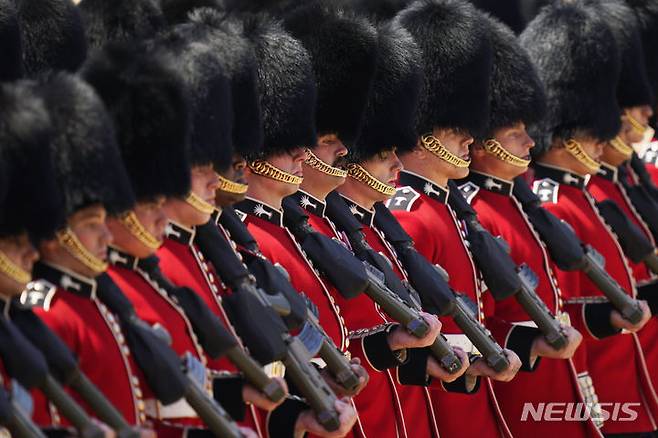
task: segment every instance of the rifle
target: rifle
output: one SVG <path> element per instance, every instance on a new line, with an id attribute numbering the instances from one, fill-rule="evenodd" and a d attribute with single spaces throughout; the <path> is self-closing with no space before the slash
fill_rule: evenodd
<path id="1" fill-rule="evenodd" d="M 560 324 L 544 303 L 535 292 L 537 277 L 528 266 L 524 264 L 517 266 L 509 255 L 510 250 L 509 246 L 501 237 L 495 238 L 480 224 L 475 211 L 464 198 L 456 184 L 452 180 L 448 183 L 450 188 L 449 203 L 458 218 L 464 221 L 468 230 L 467 237 L 474 260 L 494 298 L 498 301 L 513 296 L 525 311 L 536 324 L 546 340 L 554 349 L 558 350 L 566 346 L 567 341 Z"/>
<path id="2" fill-rule="evenodd" d="M 625 165 L 619 166 L 618 170 L 619 174 L 619 180 L 624 187 L 629 198 L 634 207 L 643 219 L 652 233 L 654 240 L 658 240 L 658 190 L 652 181 L 643 163 L 635 153 L 631 161 L 631 167 L 637 175 L 640 183 L 636 185 L 631 184 L 628 180 L 629 177 L 628 170 Z"/>
<path id="3" fill-rule="evenodd" d="M 434 265 L 415 248 L 413 239 L 406 232 L 388 208 L 382 203 L 376 203 L 375 208 L 375 222 L 379 230 L 384 233 L 388 242 L 392 244 L 401 262 L 408 274 L 413 287 L 419 292 L 423 307 L 440 316 L 450 316 L 471 341 L 486 360 L 489 366 L 498 372 L 505 370 L 509 367 L 509 361 L 502 348 L 493 338 L 490 332 L 479 322 L 471 309 L 475 307 L 477 313 L 477 306 L 467 296 L 454 292 L 448 284 L 449 277 L 447 272 L 438 265 Z"/>
<path id="4" fill-rule="evenodd" d="M 609 300 L 622 315 L 626 319 L 634 324 L 642 319 L 642 311 L 638 301 L 632 298 L 605 270 L 605 258 L 592 247 L 583 243 L 568 223 L 559 219 L 547 210 L 541 207 L 541 201 L 532 191 L 526 182 L 520 177 L 516 177 L 513 194 L 520 203 L 529 220 L 546 245 L 551 257 L 559 268 L 566 271 L 580 271 L 586 274 L 589 278 Z"/>
<path id="5" fill-rule="evenodd" d="M 252 345 L 265 335 L 272 336 L 272 340 L 267 344 L 283 343 L 281 358 L 286 368 L 286 374 L 304 397 L 322 426 L 329 431 L 336 430 L 341 426 L 335 406 L 336 396 L 314 366 L 310 362 L 313 355 L 299 339 L 289 334 L 279 315 L 290 315 L 295 308 L 295 322 L 307 321 L 308 310 L 305 303 L 299 302 L 300 298 L 296 292 L 287 297 L 265 293 L 257 287 L 256 279 L 240 261 L 230 244 L 221 234 L 217 226 L 211 222 L 197 228 L 197 242 L 220 277 L 232 290 L 233 294 L 225 299 L 226 308 L 236 329 L 247 345 Z M 264 333 L 262 329 L 255 333 L 249 328 L 254 323 L 251 314 L 257 311 L 261 316 L 260 321 L 267 320 L 272 328 Z M 318 324 L 315 334 L 321 345 L 331 341 Z M 236 216 L 228 219 L 233 227 L 245 226 Z M 243 230 L 230 231 L 233 238 L 249 231 Z M 220 221 L 228 214 L 236 214 L 231 210 L 223 210 Z M 256 257 L 258 263 L 268 263 L 261 257 Z M 346 361 L 345 357 L 334 346 L 332 351 L 336 351 Z M 250 314 L 245 316 L 243 311 L 248 309 Z M 333 363 L 330 357 L 326 365 Z"/>
<path id="6" fill-rule="evenodd" d="M 315 241 L 321 242 L 325 247 L 333 246 L 336 257 L 330 258 L 321 255 L 329 252 L 320 252 L 313 262 L 329 277 L 343 277 L 344 273 L 335 270 L 339 260 L 359 260 L 365 274 L 363 292 L 376 302 L 390 317 L 401 323 L 408 332 L 417 337 L 425 336 L 429 327 L 420 314 L 422 307 L 409 287 L 405 286 L 392 269 L 388 260 L 372 249 L 366 240 L 360 225 L 338 193 L 332 192 L 326 198 L 327 207 L 326 212 L 337 228 L 347 236 L 353 253 L 335 241 L 314 231 L 304 231 L 306 227 L 311 228 L 302 219 L 298 220 L 296 227 L 300 235 L 304 233 L 315 237 Z M 432 354 L 444 369 L 450 373 L 456 373 L 462 366 L 461 361 L 444 338 L 439 335 L 430 347 Z M 351 263 L 356 267 L 360 263 Z"/>
<path id="7" fill-rule="evenodd" d="M 24 413 L 22 409 L 15 401 L 11 400 L 4 387 L 0 386 L 0 424 L 8 429 L 12 437 L 19 438 L 46 438 L 46 436 L 36 424 Z"/>

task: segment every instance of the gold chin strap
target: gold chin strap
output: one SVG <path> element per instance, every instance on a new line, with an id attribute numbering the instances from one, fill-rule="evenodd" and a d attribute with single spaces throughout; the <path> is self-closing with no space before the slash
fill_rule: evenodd
<path id="1" fill-rule="evenodd" d="M 523 168 L 527 168 L 531 161 L 517 156 L 504 149 L 502 145 L 497 140 L 493 139 L 489 139 L 484 142 L 484 150 L 488 153 L 494 156 L 498 159 L 502 161 L 517 167 Z"/>
<path id="2" fill-rule="evenodd" d="M 618 136 L 609 142 L 610 146 L 618 152 L 623 155 L 627 158 L 630 158 L 634 150 L 632 147 L 627 144 Z"/>
<path id="3" fill-rule="evenodd" d="M 308 156 L 305 162 L 306 165 L 323 173 L 334 177 L 343 178 L 347 176 L 347 171 L 330 165 L 322 160 L 313 153 L 310 149 L 306 149 Z"/>
<path id="4" fill-rule="evenodd" d="M 218 174 L 220 182 L 220 186 L 219 186 L 218 190 L 228 193 L 238 194 L 242 194 L 246 193 L 248 189 L 248 185 L 232 181 Z"/>
<path id="5" fill-rule="evenodd" d="M 580 143 L 573 139 L 571 139 L 564 142 L 563 143 L 567 151 L 582 164 L 587 167 L 590 172 L 595 173 L 600 169 L 600 164 L 588 155 L 582 147 Z"/>
<path id="6" fill-rule="evenodd" d="M 108 264 L 88 251 L 73 232 L 73 231 L 68 228 L 57 233 L 57 240 L 68 253 L 88 268 L 99 274 L 107 270 Z"/>
<path id="7" fill-rule="evenodd" d="M 27 285 L 31 280 L 31 274 L 23 269 L 12 261 L 4 252 L 0 251 L 0 271 L 8 277 L 17 283 L 23 285 Z"/>
<path id="8" fill-rule="evenodd" d="M 210 214 L 216 209 L 213 205 L 207 202 L 191 191 L 185 199 L 186 204 L 187 203 L 200 212 L 204 214 Z"/>
<path id="9" fill-rule="evenodd" d="M 421 137 L 421 143 L 426 149 L 441 159 L 458 168 L 467 168 L 470 164 L 470 160 L 464 160 L 450 152 L 449 150 L 445 148 L 439 140 L 431 134 L 427 134 L 422 136 Z"/>
<path id="10" fill-rule="evenodd" d="M 143 245 L 152 250 L 157 250 L 162 245 L 162 241 L 158 239 L 145 228 L 132 210 L 120 216 L 119 220 L 129 232 L 143 244 Z"/>
<path id="11" fill-rule="evenodd" d="M 644 135 L 645 131 L 646 131 L 647 127 L 641 123 L 636 119 L 626 110 L 624 115 L 631 125 L 633 129 L 634 130 L 639 134 Z"/>
<path id="12" fill-rule="evenodd" d="M 289 173 L 277 168 L 265 160 L 257 160 L 249 163 L 248 165 L 252 172 L 254 173 L 271 179 L 289 184 L 297 185 L 302 184 L 303 178 Z"/>
<path id="13" fill-rule="evenodd" d="M 374 190 L 388 197 L 393 196 L 396 192 L 396 188 L 380 181 L 373 176 L 361 166 L 354 163 L 347 164 L 347 171 L 349 176 L 358 181 L 365 184 Z"/>

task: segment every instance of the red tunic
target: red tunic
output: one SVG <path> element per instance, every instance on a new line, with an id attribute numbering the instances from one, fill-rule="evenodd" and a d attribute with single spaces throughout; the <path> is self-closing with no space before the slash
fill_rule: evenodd
<path id="1" fill-rule="evenodd" d="M 493 301 L 490 294 L 482 294 L 480 288 L 476 270 L 464 240 L 462 229 L 447 202 L 448 191 L 423 178 L 407 172 L 401 172 L 399 180 L 399 188 L 388 206 L 409 235 L 414 239 L 416 249 L 432 263 L 442 266 L 450 275 L 450 286 L 455 290 L 467 296 L 478 305 L 480 322 L 484 322 L 485 313 L 493 310 Z M 440 391 L 431 392 L 440 433 L 444 436 L 468 436 L 509 437 L 511 434 L 501 412 L 489 379 L 483 379 L 482 383 L 483 387 L 473 394 L 468 394 Z M 440 318 L 443 324 L 442 333 L 447 335 L 464 334 L 451 318 Z M 468 412 L 472 414 L 469 421 L 465 422 L 460 416 L 456 416 L 453 412 Z"/>
<path id="2" fill-rule="evenodd" d="M 511 257 L 517 265 L 526 264 L 538 277 L 537 295 L 556 316 L 568 310 L 564 308 L 563 298 L 544 245 L 530 223 L 517 200 L 512 195 L 513 183 L 472 171 L 466 184 L 469 201 L 478 214 L 478 218 L 482 224 L 492 235 L 504 238 L 510 246 Z M 559 360 L 543 358 L 533 373 L 521 372 L 509 383 L 493 382 L 494 389 L 498 397 L 503 411 L 514 434 L 518 436 L 528 436 L 534 432 L 549 435 L 561 435 L 573 437 L 601 436 L 592 421 L 571 422 L 521 421 L 524 403 L 553 403 L 586 402 L 579 387 L 577 370 L 583 372 L 585 367 L 582 355 L 581 365 L 576 367 L 571 360 Z M 495 310 L 495 317 L 512 323 L 523 323 L 531 319 L 515 299 L 507 299 L 496 303 Z"/>
<path id="3" fill-rule="evenodd" d="M 566 272 L 558 270 L 557 274 L 564 291 L 566 302 L 585 303 L 579 322 L 587 351 L 587 364 L 601 403 L 636 403 L 637 419 L 633 421 L 616 421 L 612 418 L 606 421 L 603 428 L 604 433 L 624 433 L 653 431 L 657 427 L 651 412 L 655 403 L 655 395 L 646 374 L 646 362 L 635 335 L 622 334 L 599 339 L 589 330 L 590 324 L 585 317 L 588 304 L 606 300 L 596 286 L 582 272 Z M 544 203 L 545 208 L 570 224 L 580 239 L 590 245 L 605 257 L 607 272 L 628 292 L 635 296 L 635 284 L 630 269 L 615 237 L 598 213 L 592 197 L 585 189 L 586 179 L 562 169 L 537 165 L 533 189 Z"/>

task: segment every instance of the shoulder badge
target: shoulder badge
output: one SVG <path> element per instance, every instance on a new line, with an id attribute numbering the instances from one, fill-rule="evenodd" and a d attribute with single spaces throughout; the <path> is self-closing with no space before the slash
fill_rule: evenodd
<path id="1" fill-rule="evenodd" d="M 28 283 L 28 284 L 20 297 L 20 303 L 29 308 L 42 308 L 46 311 L 49 311 L 51 302 L 55 295 L 58 287 L 47 281 L 42 279 Z"/>
<path id="2" fill-rule="evenodd" d="M 234 211 L 241 222 L 244 222 L 248 215 L 242 211 L 237 209 L 234 209 Z"/>
<path id="3" fill-rule="evenodd" d="M 558 201 L 559 188 L 560 184 L 553 180 L 549 178 L 543 178 L 545 179 L 538 180 L 533 183 L 533 191 L 540 199 L 542 203 L 550 202 L 553 203 L 557 203 Z"/>
<path id="4" fill-rule="evenodd" d="M 479 191 L 480 187 L 472 182 L 469 181 L 458 187 L 462 195 L 466 200 L 470 204 Z"/>
<path id="5" fill-rule="evenodd" d="M 643 153 L 641 157 L 644 162 L 649 164 L 658 165 L 658 141 L 652 141 L 647 148 Z"/>
<path id="6" fill-rule="evenodd" d="M 420 198 L 420 194 L 409 186 L 397 188 L 395 195 L 385 203 L 390 210 L 398 210 L 410 211 L 415 201 Z"/>

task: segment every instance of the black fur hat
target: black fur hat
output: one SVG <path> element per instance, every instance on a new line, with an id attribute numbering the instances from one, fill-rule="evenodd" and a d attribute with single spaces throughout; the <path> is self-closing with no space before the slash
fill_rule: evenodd
<path id="1" fill-rule="evenodd" d="M 88 44 L 92 48 L 99 48 L 109 42 L 131 42 L 135 40 L 142 40 L 152 37 L 166 27 L 166 21 L 159 0 L 83 0 L 79 6 L 87 33 Z"/>
<path id="2" fill-rule="evenodd" d="M 348 13 L 328 0 L 311 0 L 287 13 L 285 19 L 285 27 L 293 36 L 301 41 L 311 57 L 317 88 L 316 126 L 318 134 L 337 134 L 343 143 L 350 147 L 356 139 L 360 130 L 377 60 L 377 33 L 375 28 L 364 18 Z"/>
<path id="3" fill-rule="evenodd" d="M 118 144 L 136 196 L 138 200 L 151 200 L 158 196 L 183 197 L 190 191 L 189 142 L 189 117 L 187 96 L 182 80 L 170 66 L 171 60 L 161 55 L 146 52 L 143 48 L 124 45 L 119 46 L 110 44 L 90 58 L 83 67 L 81 75 L 97 90 L 113 120 Z"/>
<path id="4" fill-rule="evenodd" d="M 244 34 L 253 43 L 258 65 L 258 86 L 263 117 L 264 135 L 264 148 L 259 155 L 248 155 L 248 159 L 264 158 L 289 151 L 299 147 L 312 147 L 317 143 L 315 123 L 316 99 L 316 86 L 310 57 L 301 43 L 286 32 L 278 21 L 265 15 L 258 15 L 245 18 L 244 23 Z"/>
<path id="5" fill-rule="evenodd" d="M 658 0 L 625 0 L 634 10 L 638 20 L 643 46 L 647 71 L 650 84 L 653 89 L 654 96 L 658 94 L 658 53 L 655 48 L 658 47 Z"/>
<path id="6" fill-rule="evenodd" d="M 71 0 L 21 0 L 17 2 L 24 54 L 24 69 L 27 74 L 34 75 L 44 72 L 62 70 L 72 72 L 76 71 L 86 58 L 87 52 L 87 46 L 84 27 L 78 7 L 73 4 Z"/>
<path id="7" fill-rule="evenodd" d="M 390 20 L 395 17 L 398 13 L 409 5 L 412 0 L 343 0 L 343 2 L 353 8 L 358 13 L 367 16 L 375 22 L 386 21 Z"/>
<path id="8" fill-rule="evenodd" d="M 462 0 L 418 0 L 397 15 L 396 20 L 412 34 L 422 51 L 425 87 L 419 108 L 417 128 L 420 135 L 433 131 L 433 127 L 454 128 L 463 129 L 476 136 L 481 135 L 486 128 L 489 116 L 489 88 L 492 65 L 492 50 L 487 25 L 479 11 L 471 4 Z"/>
<path id="9" fill-rule="evenodd" d="M 91 86 L 76 76 L 63 73 L 57 73 L 41 80 L 39 88 L 45 97 L 46 103 L 55 132 L 52 144 L 52 152 L 55 165 L 56 179 L 63 196 L 62 208 L 64 217 L 68 217 L 75 212 L 92 204 L 102 203 L 110 214 L 117 214 L 130 210 L 134 205 L 134 194 L 116 142 L 112 121 L 100 98 Z"/>
<path id="10" fill-rule="evenodd" d="M 545 152 L 555 136 L 567 140 L 578 130 L 603 141 L 616 137 L 620 127 L 620 109 L 617 103 L 616 91 L 620 68 L 620 61 L 614 36 L 608 25 L 595 13 L 579 4 L 571 2 L 563 4 L 557 3 L 543 9 L 520 36 L 521 45 L 527 50 L 539 73 L 547 93 L 547 112 L 541 121 L 532 127 L 531 132 L 536 142 L 533 154 L 537 156 Z"/>
<path id="11" fill-rule="evenodd" d="M 0 159 L 3 165 L 3 176 L 5 183 L 6 197 L 0 201 L 0 236 L 17 235 L 27 231 L 35 241 L 51 238 L 61 223 L 61 201 L 60 194 L 54 181 L 54 172 L 50 149 L 50 143 L 53 133 L 51 121 L 43 99 L 38 93 L 33 82 L 19 81 L 13 83 L 0 85 Z"/>
<path id="12" fill-rule="evenodd" d="M 423 79 L 420 50 L 410 34 L 398 24 L 389 22 L 378 27 L 379 54 L 375 76 L 366 112 L 363 128 L 354 148 L 351 149 L 349 159 L 355 162 L 361 162 L 382 151 L 397 147 L 398 152 L 411 151 L 417 144 L 418 134 L 415 128 L 416 112 L 422 89 Z"/>
<path id="13" fill-rule="evenodd" d="M 22 45 L 19 23 L 16 9 L 12 0 L 0 0 L 0 53 L 2 57 L 0 71 L 0 82 L 15 80 L 23 76 Z"/>
<path id="14" fill-rule="evenodd" d="M 495 129 L 511 125 L 517 122 L 522 122 L 528 125 L 538 122 L 544 115 L 546 108 L 546 97 L 543 86 L 536 69 L 525 49 L 521 47 L 515 34 L 505 24 L 490 16 L 486 16 L 491 29 L 491 38 L 494 58 L 491 79 L 490 115 L 486 135 L 490 136 Z"/>
<path id="15" fill-rule="evenodd" d="M 617 90 L 617 96 L 619 104 L 622 108 L 645 105 L 651 105 L 653 92 L 647 74 L 641 37 L 639 31 L 637 18 L 632 9 L 620 0 L 589 0 L 592 10 L 600 15 L 610 27 L 618 44 L 621 67 L 620 77 Z"/>
<path id="16" fill-rule="evenodd" d="M 201 27 L 206 29 L 205 41 L 216 49 L 230 78 L 234 121 L 233 128 L 233 142 L 234 150 L 243 156 L 252 155 L 257 155 L 263 147 L 263 123 L 259 97 L 258 82 L 258 66 L 254 48 L 250 41 L 245 37 L 242 22 L 234 16 L 226 17 L 223 13 L 207 8 L 194 10 L 190 15 L 191 25 Z"/>
<path id="17" fill-rule="evenodd" d="M 165 51 L 172 61 L 172 66 L 183 79 L 189 96 L 191 120 L 190 159 L 192 166 L 199 165 L 213 164 L 218 171 L 225 171 L 232 163 L 233 148 L 232 140 L 233 112 L 230 77 L 226 70 L 220 54 L 215 47 L 199 38 L 198 30 L 189 24 L 185 23 L 170 28 L 152 42 L 153 49 Z"/>

